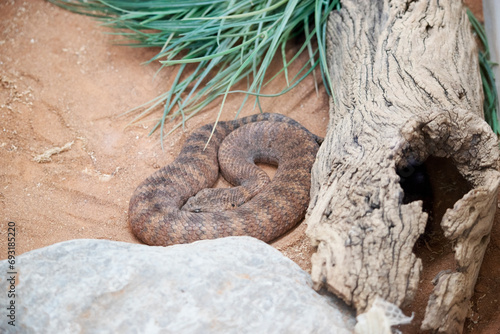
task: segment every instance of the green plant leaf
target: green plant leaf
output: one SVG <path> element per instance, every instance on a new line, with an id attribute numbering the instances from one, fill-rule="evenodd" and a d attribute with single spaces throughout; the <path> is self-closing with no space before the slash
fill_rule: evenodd
<path id="1" fill-rule="evenodd" d="M 172 85 L 167 92 L 138 107 L 127 111 L 137 113 L 131 124 L 141 120 L 163 105 L 163 113 L 151 132 L 160 129 L 163 144 L 163 131 L 168 119 L 172 120 L 178 116 L 182 116 L 182 122 L 176 125 L 167 134 L 182 125 L 213 100 L 222 96 L 221 108 L 217 117 L 218 120 L 228 94 L 242 93 L 242 101 L 237 116 L 251 95 L 255 97 L 255 105 L 260 107 L 259 98 L 275 96 L 286 93 L 296 86 L 319 65 L 322 71 L 322 78 L 329 81 L 324 50 L 326 22 L 329 12 L 339 6 L 339 0 L 208 0 L 201 1 L 186 0 L 48 0 L 59 6 L 75 12 L 97 18 L 103 25 L 112 29 L 110 33 L 122 39 L 117 43 L 138 47 L 160 47 L 159 53 L 147 62 L 159 61 L 165 66 L 178 66 L 178 72 Z M 280 74 L 284 73 L 287 84 L 279 93 L 265 94 L 260 93 L 263 87 Z M 287 43 L 303 35 L 303 43 L 298 52 L 288 61 L 286 57 Z M 289 68 L 304 51 L 310 58 L 290 81 Z M 277 52 L 281 56 L 283 68 L 268 79 L 268 69 Z M 242 80 L 247 82 L 247 90 L 230 90 Z M 190 63 L 197 64 L 193 72 L 187 71 L 185 65 Z M 331 93 L 332 86 L 329 82 L 326 86 Z M 186 72 L 190 73 L 185 77 L 180 75 Z"/>

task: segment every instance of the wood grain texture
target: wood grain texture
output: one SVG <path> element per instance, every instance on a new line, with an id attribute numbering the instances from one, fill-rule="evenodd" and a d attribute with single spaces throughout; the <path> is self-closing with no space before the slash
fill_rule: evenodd
<path id="1" fill-rule="evenodd" d="M 413 252 L 414 243 L 425 230 L 428 214 L 422 210 L 422 201 L 414 201 L 404 204 L 404 193 L 400 185 L 401 179 L 412 175 L 414 167 L 421 165 L 431 156 L 449 159 L 472 189 L 443 214 L 440 226 L 446 238 L 454 242 L 456 266 L 435 278 L 436 286 L 430 297 L 422 328 L 450 332 L 461 332 L 473 289 L 488 240 L 495 211 L 499 174 L 496 170 L 499 156 L 497 140 L 481 116 L 483 99 L 476 46 L 464 8 L 460 1 L 452 0 L 390 1 L 342 0 L 342 9 L 330 15 L 327 31 L 328 62 L 336 100 L 331 102 L 328 132 L 312 171 L 311 201 L 306 218 L 308 226 L 307 234 L 318 248 L 312 259 L 312 275 L 317 287 L 324 285 L 363 313 L 377 295 L 398 305 L 404 305 L 412 301 L 418 286 L 423 263 Z"/>

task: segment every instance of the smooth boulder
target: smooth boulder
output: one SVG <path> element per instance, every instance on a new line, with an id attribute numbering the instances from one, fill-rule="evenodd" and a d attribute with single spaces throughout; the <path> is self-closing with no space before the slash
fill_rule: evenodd
<path id="1" fill-rule="evenodd" d="M 313 290 L 310 276 L 277 250 L 261 241 L 248 237 L 232 237 L 167 247 L 157 247 L 102 240 L 79 239 L 60 243 L 23 254 L 16 259 L 17 276 L 16 295 L 16 327 L 11 326 L 4 320 L 0 322 L 0 332 L 15 333 L 77 333 L 81 332 L 100 333 L 351 333 L 355 323 L 354 315 L 330 297 L 321 296 Z M 7 261 L 0 261 L 0 271 L 6 273 L 9 265 Z M 0 297 L 1 305 L 8 305 L 7 294 L 2 293 Z M 0 288 L 5 291 L 5 276 L 0 278 Z"/>

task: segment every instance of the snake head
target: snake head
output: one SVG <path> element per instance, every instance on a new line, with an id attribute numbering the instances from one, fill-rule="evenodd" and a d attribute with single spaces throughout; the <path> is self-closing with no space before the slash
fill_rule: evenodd
<path id="1" fill-rule="evenodd" d="M 235 194 L 234 188 L 207 188 L 201 190 L 194 196 L 190 197 L 181 209 L 182 210 L 196 213 L 207 212 L 219 212 L 236 209 L 239 206 L 244 203 L 244 200 L 240 200 Z"/>

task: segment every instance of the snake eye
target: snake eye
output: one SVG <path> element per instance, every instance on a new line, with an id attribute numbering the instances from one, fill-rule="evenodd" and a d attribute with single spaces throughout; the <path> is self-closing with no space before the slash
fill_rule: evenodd
<path id="1" fill-rule="evenodd" d="M 201 211 L 201 209 L 194 209 L 193 212 L 196 213 L 200 213 Z"/>
<path id="2" fill-rule="evenodd" d="M 235 207 L 235 204 L 233 203 L 230 205 L 233 207 Z"/>

